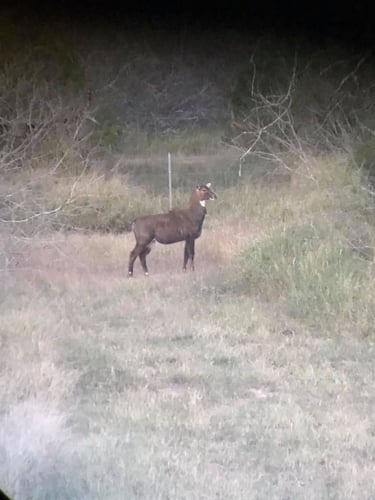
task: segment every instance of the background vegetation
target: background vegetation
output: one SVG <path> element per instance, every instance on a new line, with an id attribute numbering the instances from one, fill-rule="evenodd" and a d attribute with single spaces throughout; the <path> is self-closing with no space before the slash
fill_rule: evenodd
<path id="1" fill-rule="evenodd" d="M 179 34 L 125 25 L 121 32 L 61 24 L 14 23 L 10 17 L 0 19 L 1 62 L 0 67 L 0 330 L 1 366 L 0 485 L 16 499 L 173 498 L 299 498 L 374 499 L 374 325 L 375 321 L 374 224 L 374 61 L 370 55 L 332 44 L 319 48 L 307 40 L 241 37 L 229 31 L 220 35 L 190 31 Z M 127 257 L 134 243 L 128 230 L 135 216 L 167 210 L 166 152 L 173 152 L 174 206 L 181 206 L 196 183 L 211 181 L 219 199 L 209 206 L 202 237 L 197 243 L 197 273 L 181 274 L 182 247 L 158 247 L 149 255 L 150 278 L 145 280 L 137 266 L 135 280 L 125 280 Z"/>

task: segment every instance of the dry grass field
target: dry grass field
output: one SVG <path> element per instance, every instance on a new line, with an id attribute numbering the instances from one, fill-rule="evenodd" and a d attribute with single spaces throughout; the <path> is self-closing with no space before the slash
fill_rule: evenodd
<path id="1" fill-rule="evenodd" d="M 0 292 L 1 391 L 0 466 L 1 486 L 17 500 L 77 499 L 307 499 L 373 499 L 375 495 L 374 285 L 375 277 L 372 256 L 362 256 L 359 242 L 366 231 L 367 250 L 373 248 L 374 237 L 369 200 L 357 188 L 356 179 L 343 169 L 325 163 L 312 179 L 296 174 L 289 185 L 233 188 L 218 193 L 218 201 L 211 204 L 201 239 L 197 241 L 195 274 L 181 272 L 183 245 L 156 246 L 149 257 L 150 277 L 144 277 L 137 262 L 134 279 L 126 279 L 127 258 L 134 241 L 131 234 L 53 233 L 26 238 L 3 235 L 1 250 L 4 264 Z"/>

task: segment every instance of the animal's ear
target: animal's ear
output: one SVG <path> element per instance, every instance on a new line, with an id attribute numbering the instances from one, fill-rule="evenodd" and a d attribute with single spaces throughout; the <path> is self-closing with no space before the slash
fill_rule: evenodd
<path id="1" fill-rule="evenodd" d="M 209 181 L 206 185 L 206 187 L 210 188 L 211 187 L 211 183 Z"/>

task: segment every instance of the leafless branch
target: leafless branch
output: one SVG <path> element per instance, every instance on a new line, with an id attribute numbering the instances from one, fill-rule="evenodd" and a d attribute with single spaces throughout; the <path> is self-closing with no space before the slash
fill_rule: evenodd
<path id="1" fill-rule="evenodd" d="M 297 56 L 295 56 L 292 72 L 285 92 L 281 93 L 266 94 L 256 90 L 256 67 L 254 58 L 251 59 L 252 72 L 251 83 L 251 97 L 253 106 L 238 128 L 244 129 L 231 141 L 234 146 L 239 147 L 240 142 L 244 140 L 248 145 L 240 147 L 241 153 L 239 160 L 239 166 L 238 175 L 241 176 L 244 162 L 248 156 L 252 154 L 260 158 L 275 161 L 288 168 L 280 151 L 287 151 L 299 156 L 306 163 L 306 159 L 301 140 L 297 133 L 294 125 L 293 114 L 291 110 L 297 71 Z"/>

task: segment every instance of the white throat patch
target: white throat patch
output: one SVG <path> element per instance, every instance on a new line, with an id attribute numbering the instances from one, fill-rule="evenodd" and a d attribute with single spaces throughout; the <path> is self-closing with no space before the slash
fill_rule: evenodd
<path id="1" fill-rule="evenodd" d="M 207 200 L 200 200 L 200 204 L 204 207 L 205 207 L 206 201 Z"/>

